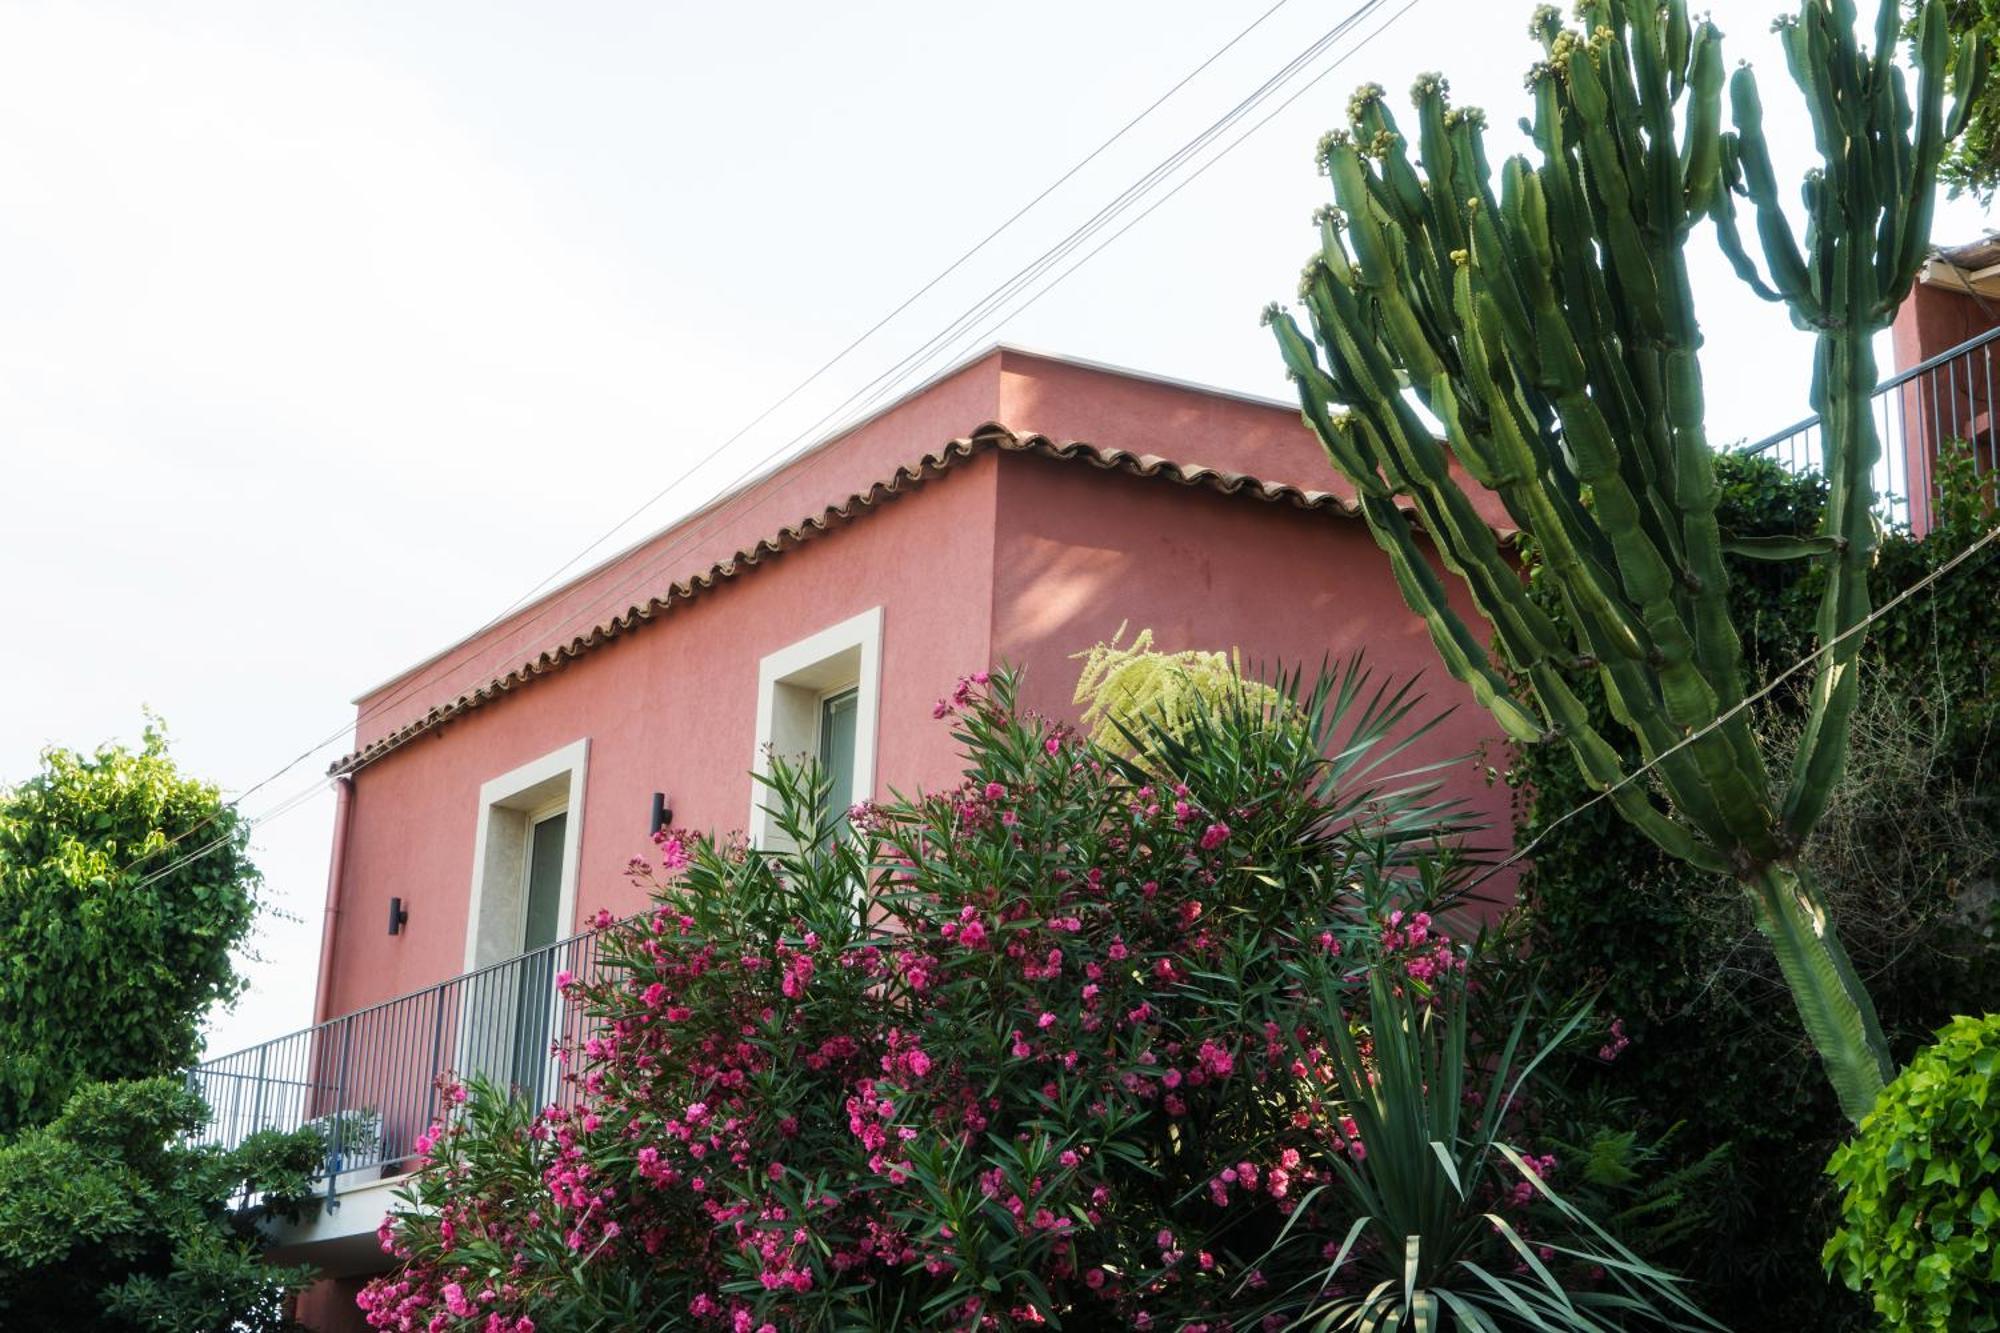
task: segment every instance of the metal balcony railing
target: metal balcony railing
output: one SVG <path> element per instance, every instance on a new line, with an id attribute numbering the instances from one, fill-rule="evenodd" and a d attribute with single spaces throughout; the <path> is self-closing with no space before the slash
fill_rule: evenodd
<path id="1" fill-rule="evenodd" d="M 1880 383 L 1871 400 L 1884 453 L 1875 477 L 1886 520 L 1893 526 L 1927 528 L 1935 491 L 1935 467 L 1941 445 L 1962 440 L 1969 446 L 1974 468 L 1982 477 L 2000 470 L 2000 424 L 1995 415 L 1996 355 L 2000 355 L 2000 327 L 1995 327 Z M 1819 417 L 1815 415 L 1741 449 L 1744 454 L 1768 454 L 1792 473 L 1823 472 L 1823 434 Z"/>
<path id="2" fill-rule="evenodd" d="M 262 1044 L 207 1061 L 188 1071 L 188 1084 L 208 1104 L 209 1120 L 195 1142 L 233 1148 L 258 1131 L 316 1128 L 326 1143 L 326 1194 L 408 1169 L 418 1136 L 440 1116 L 440 1081 L 480 1077 L 515 1090 L 536 1105 L 568 1102 L 573 1086 L 561 1078 L 554 1049 L 580 1040 L 587 1019 L 557 993 L 557 977 L 565 971 L 583 980 L 597 976 L 602 934 L 594 930 Z"/>

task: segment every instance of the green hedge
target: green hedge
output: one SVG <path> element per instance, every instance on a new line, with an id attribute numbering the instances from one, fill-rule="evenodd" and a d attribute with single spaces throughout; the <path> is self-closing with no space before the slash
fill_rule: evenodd
<path id="1" fill-rule="evenodd" d="M 1686 1171 L 1720 1157 L 1675 1203 L 1673 1237 L 1657 1255 L 1699 1279 L 1707 1308 L 1734 1327 L 1874 1328 L 1865 1303 L 1822 1275 L 1818 1252 L 1837 1225 L 1832 1191 L 1820 1168 L 1848 1128 L 1799 1034 L 1792 1006 L 1731 885 L 1666 858 L 1603 803 L 1551 831 L 1523 882 L 1519 925 L 1550 975 L 1601 988 L 1604 1018 L 1619 1017 L 1631 1043 L 1613 1062 L 1580 1061 L 1567 1071 L 1569 1137 L 1582 1145 L 1663 1140 L 1647 1170 Z M 1901 1060 L 1953 1013 L 2000 1008 L 2000 951 L 1994 948 L 1992 890 L 2000 855 L 2000 640 L 1992 623 L 2000 598 L 2000 551 L 1988 550 L 1885 619 L 1871 636 L 1849 780 L 1807 855 L 1834 894 L 1841 933 L 1867 980 Z M 1733 562 L 1735 614 L 1750 659 L 1767 678 L 1810 651 L 1820 577 L 1810 564 Z M 1766 461 L 1728 457 L 1721 468 L 1724 530 L 1748 535 L 1810 532 L 1825 494 L 1818 480 L 1793 478 Z M 1951 469 L 1939 527 L 1923 542 L 1890 534 L 1878 560 L 1874 592 L 1878 605 L 1962 550 L 1995 520 L 1963 465 Z M 1590 797 L 1566 751 L 1550 746 L 1517 751 L 1507 780 L 1516 788 L 1517 846 Z M 1783 687 L 1759 721 L 1779 766 L 1803 711 L 1799 695 Z"/>
<path id="2" fill-rule="evenodd" d="M 1876 1311 L 1895 1333 L 1993 1333 L 2000 1328 L 2000 1141 L 2000 1014 L 1979 1019 L 1959 1016 L 1888 1086 L 1854 1141 L 1836 1150 L 1827 1169 L 1842 1188 L 1842 1226 L 1825 1248 L 1824 1261 L 1851 1289 L 1868 1292 Z"/>

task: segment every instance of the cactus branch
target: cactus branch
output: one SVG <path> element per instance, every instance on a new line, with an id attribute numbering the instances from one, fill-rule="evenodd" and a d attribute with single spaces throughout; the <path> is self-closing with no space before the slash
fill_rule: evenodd
<path id="1" fill-rule="evenodd" d="M 1880 450 L 1866 402 L 1876 380 L 1870 340 L 1906 293 L 1927 236 L 1936 164 L 1960 117 L 1941 108 L 1949 51 L 1938 0 L 1927 2 L 1912 53 L 1920 81 L 1913 101 L 1894 56 L 1895 0 L 1882 0 L 1872 53 L 1857 43 L 1851 0 L 1806 0 L 1781 35 L 1826 165 L 1805 180 L 1806 229 L 1799 238 L 1781 203 L 1754 74 L 1723 75 L 1721 33 L 1678 0 L 1581 0 L 1576 31 L 1543 9 L 1533 26 L 1544 57 L 1531 73 L 1533 157 L 1504 162 L 1496 189 L 1479 113 L 1452 108 L 1441 76 L 1416 81 L 1414 147 L 1375 85 L 1360 90 L 1318 154 L 1335 196 L 1299 289 L 1311 336 L 1282 309 L 1268 314 L 1307 421 L 1358 495 L 1361 512 L 1451 673 L 1521 742 L 1568 744 L 1587 782 L 1671 855 L 1737 877 L 1777 955 L 1845 1108 L 1859 1116 L 1879 1087 L 1886 1058 L 1878 1022 L 1813 888 L 1790 864 L 1840 772 L 1868 601 L 1866 575 L 1875 547 L 1873 472 Z M 1818 337 L 1813 401 L 1826 424 L 1829 501 L 1819 535 L 1749 552 L 1767 558 L 1820 560 L 1829 571 L 1811 716 L 1790 782 L 1776 791 L 1749 726 L 1741 645 L 1733 622 L 1698 357 L 1702 342 L 1683 248 L 1692 226 L 1708 218 L 1737 273 Z M 1532 545 L 1565 614 L 1545 612 L 1468 490 L 1490 491 Z M 1632 783 L 1618 747 L 1597 731 L 1574 682 L 1588 672 L 1658 785 Z M 1436 564 L 1457 581 L 1491 632 L 1490 649 L 1460 613 Z M 1961 102 L 1974 91 L 1984 56 L 1962 51 L 1953 70 Z M 1753 215 L 1761 268 L 1738 229 L 1739 199 Z"/>

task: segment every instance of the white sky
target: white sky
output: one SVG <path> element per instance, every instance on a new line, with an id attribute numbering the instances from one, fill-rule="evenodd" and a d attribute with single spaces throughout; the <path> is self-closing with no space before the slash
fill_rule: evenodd
<path id="1" fill-rule="evenodd" d="M 0 699 L 0 777 L 26 776 L 42 746 L 135 738 L 144 704 L 166 716 L 186 767 L 239 793 L 351 719 L 349 697 L 479 625 L 714 446 L 1100 142 L 1271 2 L 1015 0 L 1005 7 L 871 0 L 838 5 L 779 4 L 0 4 Z M 1401 92 L 1419 70 L 1440 69 L 1500 127 L 1526 112 L 1527 0 L 1420 0 L 1362 52 L 1003 332 L 1012 341 L 1250 391 L 1286 392 L 1259 308 L 1290 293 L 1324 191 L 1310 153 L 1363 78 Z M 813 389 L 670 495 L 621 544 L 698 503 L 899 359 L 1200 130 L 1359 2 L 1294 0 L 1112 150 Z M 255 834 L 275 909 L 261 929 L 252 998 L 211 1024 L 211 1051 L 229 1050 L 309 1023 L 333 802 L 323 793 Z M 1804 414 L 1810 343 L 1727 274 L 1703 235 L 1697 247 L 1713 437 L 1760 435 Z M 1781 159 L 1795 176 L 1807 145 L 1768 25 L 1774 0 L 1721 0 L 1728 57 L 1756 62 Z M 245 802 L 253 814 L 314 783 L 339 742 Z M 1942 210 L 1938 239 L 1966 238 L 1984 220 L 1967 202 Z"/>

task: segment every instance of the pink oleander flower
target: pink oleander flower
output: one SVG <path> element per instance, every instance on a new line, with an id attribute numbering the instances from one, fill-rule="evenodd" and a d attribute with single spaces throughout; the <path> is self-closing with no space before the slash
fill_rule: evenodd
<path id="1" fill-rule="evenodd" d="M 692 863 L 693 855 L 689 839 L 683 833 L 663 829 L 656 837 L 663 867 L 668 872 L 678 872 Z"/>

